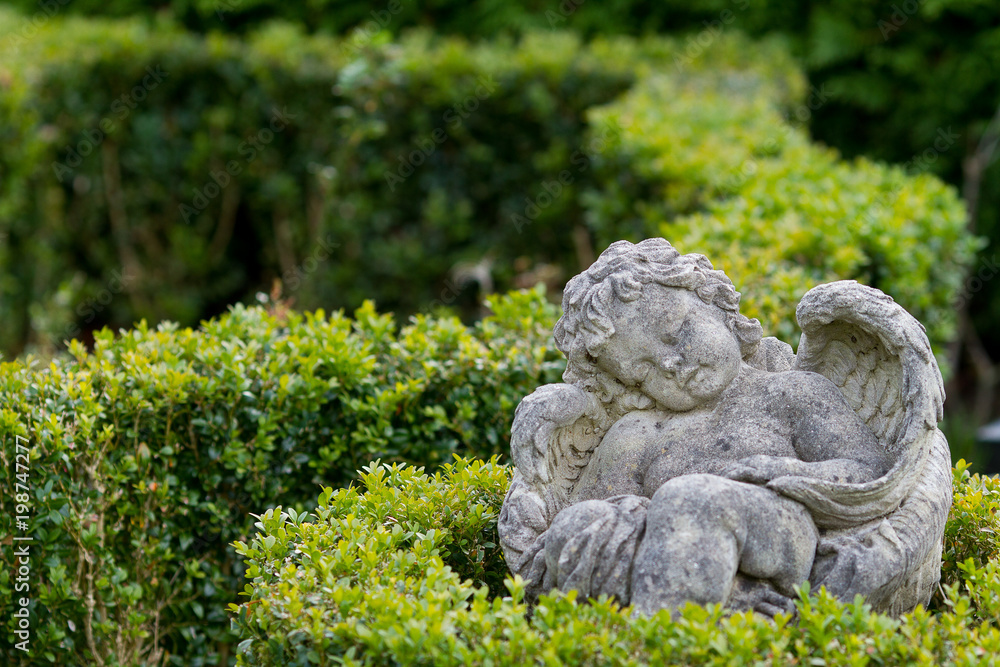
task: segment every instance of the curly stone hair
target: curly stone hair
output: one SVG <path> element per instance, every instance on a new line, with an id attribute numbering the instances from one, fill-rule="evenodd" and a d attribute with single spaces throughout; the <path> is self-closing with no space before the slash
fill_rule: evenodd
<path id="1" fill-rule="evenodd" d="M 743 360 L 749 360 L 757 351 L 762 339 L 762 327 L 756 319 L 749 319 L 738 312 L 740 295 L 724 272 L 715 269 L 705 256 L 698 254 L 682 255 L 664 239 L 648 239 L 636 244 L 620 240 L 605 250 L 591 267 L 569 281 L 563 295 L 563 315 L 555 325 L 554 334 L 557 347 L 567 356 L 568 364 L 563 376 L 564 381 L 596 395 L 607 411 L 610 423 L 629 411 L 651 407 L 654 401 L 634 387 L 627 387 L 597 366 L 597 359 L 614 330 L 611 311 L 615 301 L 629 303 L 641 298 L 645 285 L 652 284 L 691 290 L 705 302 L 719 308 L 726 324 L 739 343 Z"/>

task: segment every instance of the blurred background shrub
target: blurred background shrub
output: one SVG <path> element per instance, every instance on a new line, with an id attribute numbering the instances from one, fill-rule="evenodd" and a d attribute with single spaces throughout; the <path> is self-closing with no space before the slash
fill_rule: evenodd
<path id="1" fill-rule="evenodd" d="M 367 297 L 401 316 L 446 304 L 474 318 L 482 293 L 546 281 L 557 288 L 615 239 L 665 235 L 683 251 L 708 254 L 746 293 L 747 313 L 763 317 L 767 333 L 795 339 L 794 304 L 815 282 L 852 277 L 886 290 L 925 323 L 939 352 L 955 332 L 953 304 L 976 246 L 957 195 L 938 181 L 862 160 L 852 165 L 810 142 L 792 114 L 815 103 L 800 72 L 779 44 L 721 34 L 695 53 L 679 39 L 613 37 L 584 44 L 570 33 L 530 33 L 519 39 L 471 44 L 418 32 L 400 42 L 377 46 L 302 34 L 290 25 L 273 25 L 241 41 L 217 36 L 197 37 L 164 24 L 72 20 L 45 24 L 25 43 L 2 41 L 0 126 L 5 135 L 0 231 L 4 232 L 1 342 L 6 350 L 49 349 L 102 325 L 125 326 L 142 318 L 192 323 L 267 289 L 276 278 L 298 307 L 357 308 Z"/>

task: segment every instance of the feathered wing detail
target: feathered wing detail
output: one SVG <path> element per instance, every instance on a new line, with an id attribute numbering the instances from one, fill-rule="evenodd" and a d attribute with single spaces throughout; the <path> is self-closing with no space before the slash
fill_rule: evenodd
<path id="1" fill-rule="evenodd" d="M 923 326 L 886 294 L 849 280 L 819 286 L 805 294 L 796 311 L 802 333 L 795 368 L 820 373 L 837 385 L 895 462 L 886 475 L 866 484 L 841 484 L 799 477 L 776 478 L 767 486 L 806 505 L 822 533 L 811 579 L 814 585 L 824 585 L 847 601 L 860 592 L 878 612 L 899 613 L 928 602 L 939 579 L 943 531 L 952 499 L 950 455 L 947 442 L 936 425 L 942 416 L 944 396 L 942 379 Z"/>
<path id="2" fill-rule="evenodd" d="M 560 509 L 566 505 L 575 486 L 600 441 L 598 428 L 594 420 L 587 416 L 583 416 L 571 425 L 559 428 L 555 431 L 552 444 L 549 450 L 548 462 L 551 478 L 558 489 L 554 499 Z"/>
<path id="3" fill-rule="evenodd" d="M 516 470 L 499 518 L 498 528 L 506 560 L 513 574 L 519 574 L 528 582 L 530 593 L 537 595 L 543 582 L 545 567 L 543 556 L 544 539 L 539 539 L 561 509 L 567 506 L 574 487 L 600 441 L 603 431 L 597 425 L 601 409 L 593 396 L 570 384 L 544 385 L 520 402 L 516 410 L 511 435 L 511 453 Z"/>
<path id="4" fill-rule="evenodd" d="M 511 433 L 511 455 L 526 484 L 546 499 L 550 519 L 566 504 L 575 484 L 600 441 L 600 433 L 595 419 L 600 410 L 595 398 L 573 385 L 558 383 L 540 387 L 520 402 L 516 410 Z"/>
<path id="5" fill-rule="evenodd" d="M 806 505 L 820 528 L 848 528 L 892 513 L 919 483 L 934 442 L 937 425 L 942 416 L 944 393 L 941 376 L 922 325 L 884 293 L 853 281 L 840 281 L 815 287 L 804 296 L 797 309 L 797 317 L 803 332 L 796 358 L 796 369 L 820 373 L 835 383 L 896 462 L 882 478 L 863 484 L 838 483 L 802 477 L 786 477 L 775 479 L 767 486 Z"/>

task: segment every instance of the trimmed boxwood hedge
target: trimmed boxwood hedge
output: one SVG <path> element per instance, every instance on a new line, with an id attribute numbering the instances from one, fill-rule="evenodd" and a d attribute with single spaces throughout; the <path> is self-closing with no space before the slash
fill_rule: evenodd
<path id="1" fill-rule="evenodd" d="M 725 616 L 720 608 L 689 605 L 675 622 L 666 611 L 649 618 L 637 618 L 606 599 L 583 605 L 573 593 L 542 596 L 532 611 L 525 605 L 523 580 L 509 578 L 497 546 L 496 521 L 511 471 L 495 462 L 460 459 L 432 476 L 410 467 L 372 463 L 360 478 L 358 488 L 323 490 L 314 514 L 274 508 L 261 515 L 253 540 L 235 545 L 247 562 L 246 602 L 229 607 L 243 636 L 238 655 L 239 665 L 468 665 L 593 665 L 700 664 L 713 665 L 991 665 L 1000 649 L 1000 563 L 997 559 L 1000 481 L 968 474 L 964 461 L 955 466 L 956 500 L 946 530 L 942 587 L 929 610 L 922 608 L 898 618 L 873 613 L 860 599 L 843 604 L 822 591 L 801 590 L 795 619 L 784 613 L 773 621 L 748 613 Z"/>
<path id="2" fill-rule="evenodd" d="M 848 163 L 810 141 L 795 119 L 816 100 L 790 57 L 777 41 L 755 43 L 726 32 L 694 52 L 684 40 L 657 37 L 597 39 L 585 45 L 570 33 L 546 32 L 475 44 L 416 33 L 392 43 L 306 36 L 288 25 L 270 25 L 240 41 L 218 35 L 194 36 L 166 23 L 51 18 L 20 40 L 26 24 L 8 9 L 0 9 L 0 270 L 0 350 L 19 352 L 26 345 L 48 350 L 99 325 L 126 326 L 142 318 L 192 324 L 281 281 L 298 308 L 358 308 L 365 298 L 403 316 L 446 302 L 475 315 L 481 285 L 502 291 L 546 275 L 559 286 L 614 240 L 664 235 L 684 251 L 705 253 L 745 288 L 748 313 L 763 316 L 769 333 L 794 336 L 794 298 L 813 283 L 852 277 L 884 289 L 925 323 L 937 350 L 952 336 L 953 303 L 977 242 L 966 231 L 964 208 L 953 190 L 935 179 L 864 161 Z"/>
<path id="3" fill-rule="evenodd" d="M 235 601 L 244 569 L 236 550 L 253 534 L 253 513 L 279 504 L 282 509 L 263 514 L 259 525 L 286 540 L 296 538 L 281 517 L 299 522 L 313 509 L 316 490 L 357 483 L 356 470 L 372 459 L 438 468 L 458 454 L 484 459 L 507 452 L 511 417 L 518 400 L 541 384 L 557 381 L 565 366 L 550 337 L 558 311 L 538 288 L 490 300 L 491 315 L 469 328 L 453 317 L 416 316 L 402 328 L 367 302 L 351 319 L 340 313 L 297 313 L 282 303 L 234 309 L 194 331 L 169 323 L 119 332 L 99 331 L 92 352 L 74 341 L 69 353 L 43 363 L 32 357 L 0 366 L 0 461 L 13 472 L 17 435 L 26 439 L 30 452 L 29 534 L 34 537 L 31 579 L 32 656 L 62 665 L 127 665 L 143 660 L 181 665 L 219 664 L 235 657 L 236 630 L 255 638 L 268 617 L 242 617 L 250 625 L 231 631 L 225 605 Z M 495 518 L 510 473 L 494 459 L 490 464 L 460 463 L 434 482 L 407 467 L 379 487 L 387 472 L 371 472 L 359 480 L 367 495 L 350 488 L 335 496 L 337 516 L 358 540 L 373 539 L 370 552 L 314 553 L 316 563 L 339 557 L 338 568 L 380 567 L 400 549 L 428 539 L 452 569 L 433 582 L 397 576 L 394 590 L 406 593 L 408 585 L 472 596 L 475 585 L 487 586 L 477 595 L 504 615 L 521 613 L 501 600 L 505 573 L 495 537 Z M 977 609 L 989 609 L 997 546 L 994 518 L 1000 497 L 994 480 L 969 477 L 959 469 L 960 489 L 946 537 L 947 583 L 966 583 Z M 4 548 L 0 552 L 0 653 L 12 664 L 24 657 L 13 649 L 15 638 L 15 556 Z M 268 551 L 246 551 L 257 598 L 270 599 L 278 562 L 268 533 L 257 537 Z M 11 473 L 0 478 L 0 535 L 24 534 L 14 526 L 17 478 Z M 408 556 L 405 548 L 398 557 L 423 573 L 431 552 Z M 274 626 L 273 637 L 307 638 L 296 629 Z M 356 644 L 350 633 L 328 650 L 347 650 Z M 967 573 L 959 565 L 973 557 Z"/>
<path id="4" fill-rule="evenodd" d="M 121 332 L 99 331 L 92 353 L 75 341 L 70 354 L 45 364 L 31 358 L 0 366 L 0 536 L 26 534 L 15 528 L 15 460 L 16 435 L 25 438 L 30 449 L 28 534 L 33 536 L 29 594 L 14 591 L 16 558 L 6 545 L 0 552 L 0 664 L 17 664 L 15 600 L 31 598 L 31 658 L 61 665 L 131 665 L 144 660 L 180 665 L 224 664 L 234 640 L 224 606 L 236 599 L 244 570 L 230 543 L 252 534 L 251 512 L 276 504 L 308 510 L 322 486 L 349 484 L 358 469 L 372 458 L 434 466 L 451 461 L 455 453 L 485 457 L 507 451 L 512 411 L 521 397 L 542 383 L 557 381 L 564 367 L 550 338 L 556 312 L 538 289 L 491 300 L 492 314 L 470 329 L 453 317 L 417 317 L 401 328 L 367 303 L 350 318 L 340 313 L 298 313 L 282 307 L 234 307 L 230 313 L 193 331 L 168 323 Z"/>

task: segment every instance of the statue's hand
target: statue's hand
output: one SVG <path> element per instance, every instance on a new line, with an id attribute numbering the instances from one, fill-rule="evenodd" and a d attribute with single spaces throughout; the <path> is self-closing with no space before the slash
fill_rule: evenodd
<path id="1" fill-rule="evenodd" d="M 790 598 L 776 591 L 769 583 L 762 581 L 739 576 L 736 580 L 729 598 L 726 602 L 726 606 L 737 611 L 751 610 L 773 619 L 778 613 L 786 613 L 794 616 L 796 612 L 794 601 Z"/>
<path id="2" fill-rule="evenodd" d="M 571 425 L 583 416 L 594 412 L 596 408 L 596 399 L 573 385 L 560 383 L 542 386 L 521 401 L 515 413 L 511 436 L 511 453 L 515 465 L 530 486 L 537 482 L 548 483 L 550 479 L 549 464 L 549 449 L 557 429 Z"/>
<path id="3" fill-rule="evenodd" d="M 885 583 L 893 575 L 893 570 L 884 562 L 887 553 L 870 542 L 851 535 L 842 535 L 834 537 L 823 537 L 817 547 L 817 560 L 813 570 L 817 580 L 814 587 L 825 586 L 831 594 L 846 602 L 851 602 L 856 594 L 868 595 Z"/>
<path id="4" fill-rule="evenodd" d="M 736 481 L 763 485 L 776 478 L 797 473 L 801 462 L 794 458 L 763 455 L 756 455 L 742 459 L 724 468 L 720 475 Z"/>

